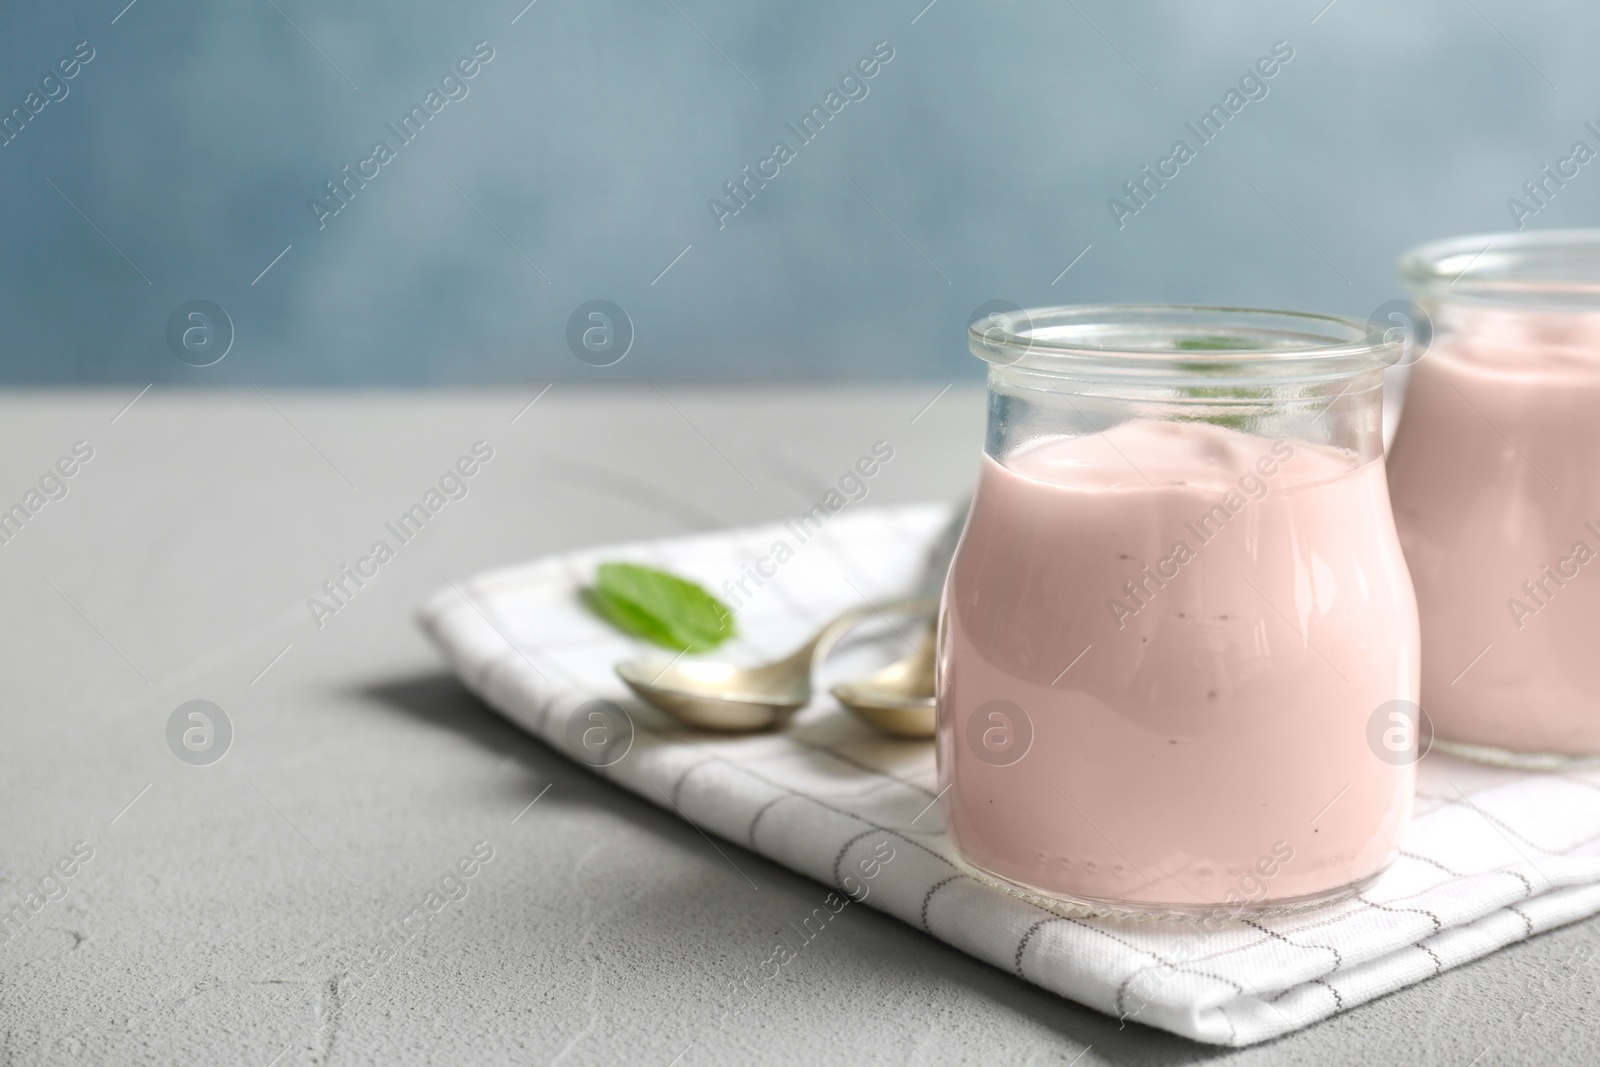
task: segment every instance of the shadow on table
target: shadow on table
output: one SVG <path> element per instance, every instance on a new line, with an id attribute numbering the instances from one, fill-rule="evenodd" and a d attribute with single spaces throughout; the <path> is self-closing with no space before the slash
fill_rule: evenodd
<path id="1" fill-rule="evenodd" d="M 1082 1064 L 1172 1065 L 1208 1062 L 1240 1051 L 1208 1046 L 1133 1022 L 1124 1023 L 1062 998 L 994 968 L 878 912 L 863 909 L 862 920 L 873 924 L 870 936 L 853 945 L 858 966 L 937 971 L 946 980 L 958 982 L 980 999 L 1003 1005 L 1072 1042 L 1061 1062 Z M 644 830 L 689 848 L 704 847 L 695 829 L 661 809 L 596 777 L 507 720 L 464 688 L 452 674 L 434 674 L 363 687 L 359 693 L 429 725 L 456 730 L 496 755 L 514 758 L 535 773 L 539 782 L 556 784 L 557 806 L 599 808 Z M 759 872 L 767 882 L 784 882 L 801 895 L 813 891 L 817 883 L 724 839 L 720 847 L 737 850 L 740 865 Z M 1092 1046 L 1092 1052 L 1074 1062 L 1084 1045 Z M 530 800 L 542 788 L 530 785 Z"/>

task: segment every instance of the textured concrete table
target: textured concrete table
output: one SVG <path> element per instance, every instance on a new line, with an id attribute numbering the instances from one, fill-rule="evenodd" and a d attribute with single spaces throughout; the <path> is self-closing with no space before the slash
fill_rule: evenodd
<path id="1" fill-rule="evenodd" d="M 885 504 L 954 496 L 973 475 L 982 432 L 981 390 L 909 389 L 587 392 L 558 385 L 528 408 L 537 388 L 474 394 L 145 393 L 12 393 L 0 399 L 0 509 L 24 508 L 0 527 L 4 712 L 0 719 L 0 913 L 35 893 L 42 906 L 0 930 L 0 1063 L 411 1064 L 1011 1063 L 1488 1064 L 1600 1061 L 1600 921 L 1568 927 L 1266 1046 L 1230 1053 L 1110 1019 L 1019 982 L 872 911 L 855 909 L 726 1028 L 717 1026 L 730 975 L 761 957 L 775 932 L 816 905 L 823 888 L 749 854 L 735 853 L 755 891 L 690 826 L 581 772 L 464 694 L 411 623 L 414 606 L 447 579 L 559 549 L 791 517 L 880 437 L 897 449 L 868 498 Z M 465 488 L 382 564 L 360 560 L 479 440 L 494 451 Z M 346 590 L 337 612 L 314 619 L 306 604 L 330 582 Z M 192 699 L 223 709 L 203 720 L 173 713 Z M 370 574 L 358 587 L 341 568 Z"/>

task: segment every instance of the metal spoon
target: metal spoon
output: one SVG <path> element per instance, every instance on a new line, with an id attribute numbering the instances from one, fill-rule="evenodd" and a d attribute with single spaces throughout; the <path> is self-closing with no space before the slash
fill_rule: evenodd
<path id="1" fill-rule="evenodd" d="M 831 688 L 832 695 L 843 706 L 881 732 L 897 738 L 924 739 L 935 735 L 936 714 L 934 665 L 937 631 L 937 617 L 931 619 L 919 645 L 911 654 L 865 678 L 840 683 Z M 970 507 L 970 501 L 959 505 L 929 553 L 919 593 L 934 599 L 939 597 Z"/>
<path id="2" fill-rule="evenodd" d="M 776 661 L 749 669 L 714 661 L 658 662 L 630 660 L 619 662 L 614 670 L 637 696 L 683 723 L 696 728 L 726 732 L 750 732 L 780 727 L 811 700 L 811 675 L 813 667 L 846 632 L 873 615 L 900 612 L 928 612 L 938 603 L 930 598 L 915 598 L 878 605 L 866 605 L 841 613 L 795 651 Z"/>
<path id="3" fill-rule="evenodd" d="M 936 720 L 934 656 L 936 644 L 937 618 L 927 625 L 923 638 L 915 652 L 867 677 L 838 684 L 831 688 L 831 693 L 840 704 L 880 731 L 894 737 L 910 739 L 925 739 L 934 736 Z"/>

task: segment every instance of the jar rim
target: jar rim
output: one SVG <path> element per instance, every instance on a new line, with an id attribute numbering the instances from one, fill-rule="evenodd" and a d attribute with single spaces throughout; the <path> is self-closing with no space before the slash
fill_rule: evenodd
<path id="1" fill-rule="evenodd" d="M 1346 377 L 1394 364 L 1401 358 L 1401 342 L 1386 327 L 1326 314 L 1206 305 L 1129 304 L 1125 305 L 1069 305 L 992 311 L 969 324 L 968 339 L 971 352 L 993 366 L 1065 374 L 1144 379 L 1174 376 L 1305 379 Z"/>
<path id="2" fill-rule="evenodd" d="M 1425 243 L 1404 253 L 1396 265 L 1402 281 L 1419 297 L 1504 306 L 1543 307 L 1555 310 L 1600 310 L 1600 229 L 1576 228 L 1466 235 Z"/>

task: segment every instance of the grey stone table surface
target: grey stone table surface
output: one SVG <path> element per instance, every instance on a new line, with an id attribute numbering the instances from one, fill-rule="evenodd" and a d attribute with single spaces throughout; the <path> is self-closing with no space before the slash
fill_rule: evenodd
<path id="1" fill-rule="evenodd" d="M 585 390 L 558 384 L 529 408 L 537 387 L 466 393 L 189 392 L 166 386 L 110 392 L 11 392 L 0 397 L 0 508 L 38 506 L 1 546 L 0 917 L 39 893 L 0 934 L 0 1063 L 409 1064 L 960 1064 L 1474 1064 L 1600 1062 L 1595 921 L 1561 929 L 1262 1047 L 1223 1051 L 1108 1018 L 998 972 L 883 915 L 856 908 L 725 1027 L 718 1024 L 730 976 L 764 957 L 774 933 L 818 903 L 823 887 L 755 856 L 733 850 L 754 891 L 694 828 L 584 772 L 496 716 L 457 685 L 413 624 L 417 603 L 447 580 L 557 550 L 786 518 L 798 513 L 878 438 L 892 442 L 896 457 L 872 484 L 870 504 L 953 498 L 973 477 L 982 437 L 981 389 L 902 388 Z M 479 440 L 494 453 L 456 499 L 319 628 L 306 605 Z M 180 760 L 167 728 L 178 706 L 212 700 L 232 725 L 226 755 L 206 766 Z M 442 886 L 445 898 L 433 921 L 402 935 L 401 922 Z M 184 718 L 199 760 L 217 752 L 221 737 Z"/>

